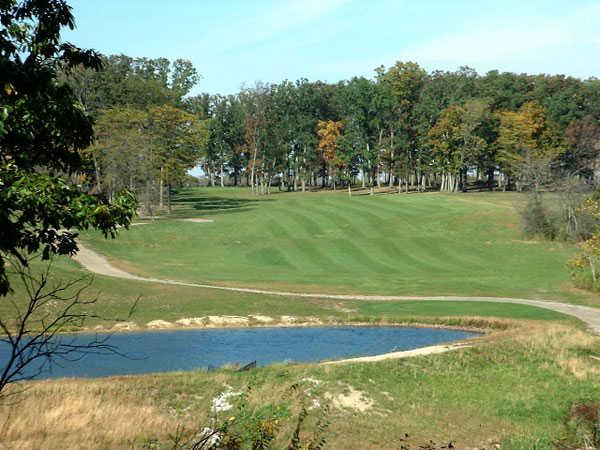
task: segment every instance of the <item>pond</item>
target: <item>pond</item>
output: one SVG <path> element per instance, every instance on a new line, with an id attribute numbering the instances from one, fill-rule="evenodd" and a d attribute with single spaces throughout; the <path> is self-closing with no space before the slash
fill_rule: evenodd
<path id="1" fill-rule="evenodd" d="M 229 364 L 245 365 L 254 361 L 260 366 L 281 362 L 311 362 L 381 354 L 396 351 L 409 350 L 427 346 L 461 340 L 479 335 L 473 332 L 435 328 L 339 326 L 335 327 L 297 327 L 226 329 L 205 329 L 127 333 L 107 335 L 97 334 L 79 334 L 60 337 L 64 343 L 83 344 L 97 338 L 108 338 L 107 343 L 117 348 L 120 354 L 87 354 L 75 361 L 60 361 L 36 378 L 79 377 L 102 377 L 106 376 L 192 370 L 204 368 L 210 369 Z M 0 344 L 0 368 L 7 357 L 7 345 Z"/>

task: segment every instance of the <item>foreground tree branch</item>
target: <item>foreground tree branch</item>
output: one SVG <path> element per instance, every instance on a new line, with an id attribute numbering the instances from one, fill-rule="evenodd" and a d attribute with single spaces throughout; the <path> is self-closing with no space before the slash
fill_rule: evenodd
<path id="1" fill-rule="evenodd" d="M 21 258 L 11 257 L 9 261 L 11 276 L 22 284 L 25 298 L 21 300 L 11 297 L 2 297 L 0 301 L 9 302 L 12 313 L 7 317 L 0 317 L 0 350 L 7 350 L 8 357 L 0 362 L 0 399 L 7 396 L 4 389 L 9 383 L 30 380 L 51 369 L 53 365 L 66 361 L 75 361 L 90 353 L 102 354 L 119 353 L 118 349 L 108 343 L 109 335 L 97 335 L 82 343 L 77 339 L 64 333 L 83 328 L 87 320 L 116 320 L 102 317 L 92 312 L 92 306 L 96 304 L 98 296 L 87 298 L 86 293 L 93 280 L 93 276 L 85 276 L 67 281 L 52 281 L 52 260 L 45 263 L 43 269 L 37 272 L 32 268 L 31 259 L 23 262 Z M 135 302 L 129 311 L 128 318 L 134 313 Z"/>

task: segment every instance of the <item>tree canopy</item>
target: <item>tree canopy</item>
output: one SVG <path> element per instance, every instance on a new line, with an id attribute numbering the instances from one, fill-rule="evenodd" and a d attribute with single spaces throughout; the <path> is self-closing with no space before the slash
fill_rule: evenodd
<path id="1" fill-rule="evenodd" d="M 60 30 L 64 27 L 73 28 L 74 22 L 69 6 L 62 0 L 48 2 L 5 0 L 0 11 L 0 132 L 0 294 L 5 295 L 10 287 L 5 268 L 6 257 L 14 256 L 22 263 L 26 263 L 28 253 L 40 251 L 45 259 L 54 254 L 71 254 L 77 250 L 76 230 L 91 227 L 99 229 L 107 235 L 114 235 L 118 226 L 128 226 L 134 212 L 135 199 L 128 193 L 116 194 L 111 203 L 101 195 L 90 195 L 73 182 L 74 178 L 88 169 L 80 153 L 91 144 L 93 136 L 92 122 L 69 85 L 59 80 L 59 73 L 68 73 L 78 67 L 94 70 L 100 68 L 101 60 L 94 51 L 81 49 L 60 40 Z"/>

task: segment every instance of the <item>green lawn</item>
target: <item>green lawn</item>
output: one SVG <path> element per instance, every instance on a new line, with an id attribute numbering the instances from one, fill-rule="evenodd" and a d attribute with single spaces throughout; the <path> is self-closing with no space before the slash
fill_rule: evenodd
<path id="1" fill-rule="evenodd" d="M 295 316 L 300 318 L 315 317 L 325 321 L 378 321 L 432 323 L 440 321 L 456 325 L 461 317 L 490 317 L 547 321 L 576 320 L 555 312 L 525 305 L 476 302 L 399 301 L 395 302 L 369 302 L 287 297 L 241 293 L 209 289 L 169 285 L 95 276 L 90 287 L 84 291 L 84 299 L 97 298 L 97 303 L 93 308 L 94 314 L 101 317 L 91 317 L 86 323 L 87 328 L 99 325 L 110 327 L 118 320 L 126 319 L 131 308 L 137 300 L 137 305 L 130 320 L 143 327 L 148 322 L 159 319 L 173 322 L 183 318 L 211 315 L 269 315 L 276 319 L 280 316 Z M 90 276 L 75 263 L 61 257 L 54 262 L 53 283 L 58 280 L 70 280 Z M 21 304 L 25 297 L 21 284 L 16 280 L 13 285 L 14 291 L 9 297 Z M 12 302 L 0 302 L 0 316 L 9 317 L 15 313 Z"/>
<path id="2" fill-rule="evenodd" d="M 137 274 L 197 282 L 317 292 L 425 295 L 477 295 L 575 299 L 586 296 L 572 292 L 565 263 L 574 252 L 573 246 L 556 242 L 524 241 L 513 205 L 524 200 L 518 193 L 474 193 L 454 195 L 430 194 L 356 196 L 350 199 L 343 193 L 287 193 L 261 197 L 253 196 L 244 189 L 219 189 L 201 188 L 182 191 L 175 199 L 175 209 L 171 217 L 122 232 L 117 240 L 105 240 L 97 234 L 85 233 L 85 241 L 93 248 L 107 255 L 114 264 Z M 214 219 L 214 223 L 195 223 L 176 220 L 182 217 L 198 217 Z"/>

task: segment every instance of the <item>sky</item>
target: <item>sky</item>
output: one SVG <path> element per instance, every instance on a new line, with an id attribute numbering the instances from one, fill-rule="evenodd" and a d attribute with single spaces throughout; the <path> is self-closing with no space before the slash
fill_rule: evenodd
<path id="1" fill-rule="evenodd" d="M 85 48 L 93 48 L 105 54 L 125 54 L 131 56 L 181 58 L 190 59 L 202 77 L 192 93 L 231 94 L 258 81 L 273 82 L 303 78 L 333 82 L 357 76 L 372 76 L 375 68 L 381 65 L 389 66 L 398 61 L 415 61 L 428 70 L 454 70 L 461 66 L 469 66 L 481 73 L 491 70 L 534 73 L 560 73 L 583 78 L 600 75 L 600 1 L 574 0 L 498 0 L 494 1 L 440 0 L 123 0 L 70 0 L 78 28 L 63 34 L 64 39 Z"/>

